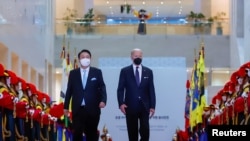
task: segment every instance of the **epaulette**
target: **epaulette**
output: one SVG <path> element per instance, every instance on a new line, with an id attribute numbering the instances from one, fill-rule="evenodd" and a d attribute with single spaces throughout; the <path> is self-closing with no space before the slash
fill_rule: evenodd
<path id="1" fill-rule="evenodd" d="M 9 87 L 11 95 L 16 97 L 17 95 L 16 90 L 15 92 L 14 88 L 10 87 L 10 89 Z"/>
<path id="2" fill-rule="evenodd" d="M 45 113 L 49 113 L 50 111 L 50 107 L 48 105 L 46 109 L 44 109 Z"/>
<path id="3" fill-rule="evenodd" d="M 37 106 L 36 104 L 36 109 L 42 110 L 42 106 L 38 104 Z"/>
<path id="4" fill-rule="evenodd" d="M 38 109 L 43 110 L 43 106 L 42 105 L 38 100 L 36 104 L 36 109 Z"/>
<path id="5" fill-rule="evenodd" d="M 243 85 L 243 90 L 244 92 L 248 92 L 249 90 L 250 84 L 248 82 Z"/>
<path id="6" fill-rule="evenodd" d="M 1 82 L 0 83 L 0 88 L 5 87 L 3 88 L 7 88 L 7 85 L 5 83 Z"/>
<path id="7" fill-rule="evenodd" d="M 8 89 L 4 87 L 0 87 L 0 91 L 1 93 L 5 91 L 9 92 L 8 91 Z"/>
<path id="8" fill-rule="evenodd" d="M 29 105 L 34 108 L 35 106 L 35 105 L 33 101 L 29 101 Z"/>
<path id="9" fill-rule="evenodd" d="M 20 101 L 23 102 L 28 102 L 28 99 L 26 97 L 22 97 Z"/>
<path id="10" fill-rule="evenodd" d="M 16 97 L 15 93 L 11 92 L 9 92 L 10 95 Z"/>
<path id="11" fill-rule="evenodd" d="M 23 94 L 21 98 L 21 102 L 23 98 L 24 99 L 26 99 L 24 100 L 28 102 L 29 101 L 29 97 L 25 94 Z"/>

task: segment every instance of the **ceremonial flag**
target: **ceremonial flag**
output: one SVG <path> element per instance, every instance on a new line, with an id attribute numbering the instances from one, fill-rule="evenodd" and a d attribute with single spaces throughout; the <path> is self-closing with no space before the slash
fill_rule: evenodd
<path id="1" fill-rule="evenodd" d="M 60 102 L 64 102 L 64 100 L 67 88 L 68 79 L 69 73 L 73 68 L 70 60 L 70 55 L 69 46 L 68 44 L 67 56 L 66 58 L 64 54 L 64 57 L 62 59 L 62 78 L 61 89 L 60 98 Z M 65 52 L 65 48 L 63 45 L 64 50 Z"/>
<path id="2" fill-rule="evenodd" d="M 204 72 L 205 74 L 205 69 L 204 52 L 204 44 L 202 41 L 201 45 L 201 49 L 199 53 L 199 57 L 197 69 L 198 71 L 199 81 L 198 86 L 199 84 L 199 102 L 197 116 L 197 123 L 202 123 L 203 121 L 201 120 L 203 120 L 202 116 L 204 107 L 208 106 L 207 105 L 207 101 L 205 95 L 205 84 L 204 86 L 205 81 Z"/>
<path id="3" fill-rule="evenodd" d="M 78 63 L 77 59 L 76 48 L 75 49 L 75 54 L 73 63 L 73 67 L 74 69 L 78 68 Z"/>
<path id="4" fill-rule="evenodd" d="M 190 107 L 190 128 L 192 132 L 193 128 L 194 127 L 195 127 L 197 123 L 197 112 L 199 101 L 199 94 L 198 83 L 197 66 L 197 61 L 195 57 L 195 62 L 193 68 L 191 80 L 191 93 L 192 91 L 191 98 L 191 103 L 192 103 Z"/>
<path id="5" fill-rule="evenodd" d="M 60 99 L 60 103 L 63 102 L 64 102 L 65 95 L 67 86 L 67 71 L 66 73 L 67 69 L 66 55 L 65 44 L 65 35 L 63 38 L 63 42 L 61 54 L 60 57 L 62 62 L 61 66 L 62 64 L 62 80 L 61 84 Z"/>
<path id="6" fill-rule="evenodd" d="M 59 99 L 60 103 L 64 103 L 64 101 L 66 93 L 68 80 L 69 72 L 73 69 L 72 66 L 70 59 L 70 55 L 69 44 L 68 42 L 68 49 L 66 52 L 65 45 L 65 37 L 64 35 L 63 42 L 62 50 L 61 54 L 62 66 L 62 80 L 61 84 L 60 101 Z M 58 141 L 63 141 L 67 140 L 66 136 L 64 131 L 65 131 L 62 127 L 58 127 Z M 61 119 L 63 121 L 65 121 L 64 126 L 67 126 L 68 124 L 68 118 L 64 118 L 64 116 L 62 116 Z M 70 102 L 70 106 L 69 110 L 71 110 L 71 104 Z"/>
<path id="7" fill-rule="evenodd" d="M 189 121 L 190 117 L 190 104 L 191 100 L 190 97 L 191 99 L 190 94 L 190 89 L 189 91 L 190 87 L 190 82 L 191 81 L 187 80 L 186 85 L 186 97 L 185 112 L 185 117 L 184 115 L 185 119 L 185 128 L 186 132 L 187 132 L 190 126 L 189 122 L 191 121 Z"/>

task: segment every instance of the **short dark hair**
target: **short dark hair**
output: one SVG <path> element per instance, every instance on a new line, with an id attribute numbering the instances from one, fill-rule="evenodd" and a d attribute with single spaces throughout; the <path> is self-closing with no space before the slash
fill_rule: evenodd
<path id="1" fill-rule="evenodd" d="M 80 59 L 80 57 L 81 53 L 85 52 L 89 54 L 91 59 L 91 52 L 89 50 L 85 49 L 84 49 L 82 50 L 78 53 L 78 59 Z"/>

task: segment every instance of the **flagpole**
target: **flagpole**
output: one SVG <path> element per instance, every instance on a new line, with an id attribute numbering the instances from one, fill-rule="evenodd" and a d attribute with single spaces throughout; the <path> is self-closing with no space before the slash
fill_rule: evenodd
<path id="1" fill-rule="evenodd" d="M 74 60 L 73 68 L 75 69 L 78 68 L 77 59 L 76 47 L 75 46 L 74 51 L 75 51 Z"/>

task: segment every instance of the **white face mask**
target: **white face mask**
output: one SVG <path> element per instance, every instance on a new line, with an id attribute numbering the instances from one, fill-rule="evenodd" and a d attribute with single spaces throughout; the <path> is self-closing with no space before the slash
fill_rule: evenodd
<path id="1" fill-rule="evenodd" d="M 248 70 L 247 74 L 250 78 L 250 70 Z"/>
<path id="2" fill-rule="evenodd" d="M 80 60 L 81 65 L 85 67 L 89 66 L 90 64 L 90 59 L 88 58 L 84 58 Z"/>

